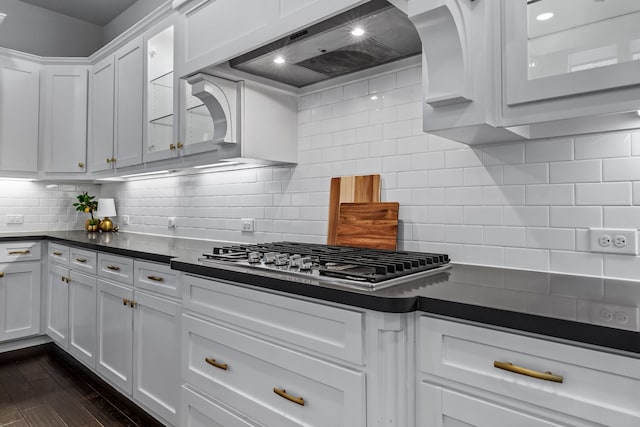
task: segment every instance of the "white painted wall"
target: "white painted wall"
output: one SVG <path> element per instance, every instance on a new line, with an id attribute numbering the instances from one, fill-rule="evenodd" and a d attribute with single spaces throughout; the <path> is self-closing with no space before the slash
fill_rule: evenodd
<path id="1" fill-rule="evenodd" d="M 123 230 L 178 236 L 250 242 L 288 240 L 322 243 L 326 241 L 329 183 L 332 176 L 378 173 L 382 174 L 383 201 L 400 201 L 400 248 L 448 253 L 458 262 L 640 280 L 640 257 L 588 253 L 588 227 L 640 228 L 640 134 L 627 132 L 519 143 L 470 147 L 421 132 L 420 70 L 419 66 L 301 97 L 299 105 L 299 164 L 295 167 L 275 167 L 103 185 L 102 196 L 116 196 L 119 215 L 129 215 L 132 223 Z M 256 218 L 256 233 L 240 233 L 240 218 Z M 167 229 L 168 216 L 177 216 L 177 229 Z"/>
<path id="2" fill-rule="evenodd" d="M 103 39 L 105 45 L 157 8 L 168 1 L 166 0 L 137 0 L 135 3 L 103 27 Z"/>
<path id="3" fill-rule="evenodd" d="M 0 46 L 41 56 L 85 57 L 90 55 L 102 46 L 102 27 L 97 25 L 57 13 L 16 0 L 1 0 L 0 5 L 0 13 L 6 13 L 7 17 L 0 26 Z"/>
<path id="4" fill-rule="evenodd" d="M 76 212 L 72 204 L 77 201 L 75 197 L 84 191 L 90 192 L 89 194 L 98 196 L 100 185 L 61 185 L 56 188 L 47 188 L 45 183 L 7 180 L 0 178 L 0 233 L 7 232 L 24 232 L 62 230 L 81 229 L 84 225 L 84 221 L 89 218 L 88 214 Z M 24 215 L 24 224 L 6 224 L 6 215 Z"/>

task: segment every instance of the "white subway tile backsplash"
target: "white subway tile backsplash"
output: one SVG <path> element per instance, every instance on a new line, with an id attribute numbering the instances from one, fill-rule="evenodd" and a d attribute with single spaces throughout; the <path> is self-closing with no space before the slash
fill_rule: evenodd
<path id="1" fill-rule="evenodd" d="M 602 254 L 581 252 L 559 251 L 552 250 L 550 253 L 550 267 L 552 271 L 560 273 L 574 274 L 596 276 L 602 276 L 603 272 L 603 258 Z"/>
<path id="2" fill-rule="evenodd" d="M 426 171 L 414 171 L 412 172 L 399 172 L 397 175 L 397 185 L 401 188 L 422 188 L 427 186 L 428 180 Z M 409 199 L 409 203 L 413 202 Z"/>
<path id="3" fill-rule="evenodd" d="M 543 184 L 539 185 L 526 185 L 526 205 L 573 205 L 575 200 L 574 197 L 574 185 L 570 184 Z"/>
<path id="4" fill-rule="evenodd" d="M 610 133 L 606 134 L 582 136 L 575 138 L 575 159 L 598 159 L 610 157 L 622 157 L 629 156 L 631 151 L 631 134 L 625 133 Z"/>
<path id="5" fill-rule="evenodd" d="M 468 148 L 468 146 L 462 143 L 447 139 L 433 134 L 428 134 L 429 151 L 439 151 L 455 149 L 459 149 Z"/>
<path id="6" fill-rule="evenodd" d="M 491 167 L 486 167 L 464 168 L 464 186 L 494 186 L 503 184 L 503 166 L 495 166 Z M 444 152 L 445 154 L 449 152 Z"/>
<path id="7" fill-rule="evenodd" d="M 549 208 L 550 210 L 550 223 L 551 227 L 562 227 L 585 228 L 598 228 L 603 226 L 603 215 L 601 207 L 583 207 L 569 206 L 565 207 L 561 206 L 553 206 Z"/>
<path id="8" fill-rule="evenodd" d="M 448 205 L 482 205 L 483 201 L 483 195 L 482 188 L 478 187 L 450 187 L 445 189 L 445 203 Z"/>
<path id="9" fill-rule="evenodd" d="M 416 66 L 403 70 L 397 71 L 397 86 L 400 87 L 411 86 L 421 84 L 422 80 L 422 69 L 420 66 Z"/>
<path id="10" fill-rule="evenodd" d="M 441 242 L 445 242 L 446 238 L 446 225 L 422 224 L 414 224 L 413 233 L 414 239 L 421 241 Z"/>
<path id="11" fill-rule="evenodd" d="M 640 132 L 636 132 L 632 134 L 632 153 L 630 153 L 634 156 L 640 156 Z"/>
<path id="12" fill-rule="evenodd" d="M 549 183 L 549 165 L 546 163 L 533 163 L 531 164 L 507 165 L 503 166 L 503 184 L 534 184 Z"/>
<path id="13" fill-rule="evenodd" d="M 450 243 L 482 244 L 483 240 L 483 227 L 479 226 L 453 225 L 446 225 L 446 241 Z"/>
<path id="14" fill-rule="evenodd" d="M 397 73 L 389 73 L 373 78 L 369 80 L 369 93 L 376 93 L 386 91 L 397 87 Z"/>
<path id="15" fill-rule="evenodd" d="M 524 163 L 524 144 L 518 143 L 513 143 L 506 145 L 497 145 L 484 148 L 484 153 L 483 162 L 485 166 Z"/>
<path id="16" fill-rule="evenodd" d="M 574 147 L 572 139 L 565 138 L 563 139 L 558 139 L 546 140 L 527 142 L 525 145 L 525 157 L 527 163 L 549 162 L 558 161 L 564 161 L 573 160 L 574 156 Z"/>
<path id="17" fill-rule="evenodd" d="M 623 206 L 618 207 L 612 206 L 604 206 L 604 228 L 632 228 L 636 229 L 640 228 L 640 207 L 631 207 Z"/>
<path id="18" fill-rule="evenodd" d="M 445 204 L 445 188 L 422 188 L 420 189 L 413 189 L 413 205 L 430 205 L 432 206 L 443 205 Z"/>
<path id="19" fill-rule="evenodd" d="M 490 226 L 484 226 L 484 245 L 501 246 L 505 246 L 524 247 L 526 240 L 525 227 L 520 227 Z"/>
<path id="20" fill-rule="evenodd" d="M 504 267 L 533 270 L 548 271 L 550 263 L 549 260 L 549 251 L 547 250 L 534 249 L 512 248 L 508 247 L 504 249 Z"/>
<path id="21" fill-rule="evenodd" d="M 425 169 L 429 170 L 436 169 L 440 169 L 444 168 L 444 152 L 430 152 L 426 153 L 420 153 L 412 155 L 412 169 Z"/>
<path id="22" fill-rule="evenodd" d="M 440 170 L 432 170 L 428 171 L 429 181 L 429 185 L 432 187 L 438 187 L 463 186 L 463 169 L 444 169 Z"/>
<path id="23" fill-rule="evenodd" d="M 330 89 L 320 92 L 321 100 L 320 99 L 321 105 L 332 104 L 337 103 L 343 100 L 343 95 L 344 91 L 342 86 Z"/>
<path id="24" fill-rule="evenodd" d="M 573 250 L 575 249 L 575 229 L 549 228 L 526 228 L 526 246 L 531 248 L 548 249 Z"/>
<path id="25" fill-rule="evenodd" d="M 619 255 L 608 255 L 604 255 L 604 275 L 607 277 L 638 280 L 638 271 L 640 271 L 640 257 Z"/>
<path id="26" fill-rule="evenodd" d="M 319 121 L 333 117 L 332 116 L 332 109 L 333 109 L 331 105 L 326 105 L 322 106 L 319 106 L 310 110 L 311 118 L 310 116 L 310 121 Z"/>
<path id="27" fill-rule="evenodd" d="M 397 156 L 391 156 L 382 158 L 383 172 L 394 172 L 411 170 L 412 159 L 410 155 L 401 155 Z"/>
<path id="28" fill-rule="evenodd" d="M 398 154 L 415 154 L 419 153 L 426 152 L 428 147 L 427 137 L 425 133 L 424 135 L 413 136 L 402 138 L 397 139 Z"/>
<path id="29" fill-rule="evenodd" d="M 575 250 L 583 252 L 590 252 L 590 229 L 576 229 L 576 239 Z"/>
<path id="30" fill-rule="evenodd" d="M 633 185 L 633 204 L 636 205 L 640 205 L 640 182 L 634 182 Z"/>
<path id="31" fill-rule="evenodd" d="M 412 97 L 413 87 L 402 87 L 404 88 L 395 89 L 384 92 L 381 96 L 382 101 L 382 105 L 385 107 L 406 105 L 412 103 L 413 99 Z M 400 117 L 397 118 L 400 120 Z"/>
<path id="32" fill-rule="evenodd" d="M 397 106 L 397 120 L 407 120 L 411 119 L 422 118 L 423 108 L 422 110 L 422 105 L 421 101 L 411 102 L 412 103 L 402 104 Z"/>
<path id="33" fill-rule="evenodd" d="M 389 107 L 377 108 L 373 110 L 369 111 L 369 121 L 370 125 L 374 125 L 393 122 L 397 120 L 397 107 Z"/>
<path id="34" fill-rule="evenodd" d="M 388 123 L 383 124 L 383 139 L 390 139 L 408 137 L 413 135 L 413 133 L 410 120 L 401 121 Z"/>
<path id="35" fill-rule="evenodd" d="M 583 161 L 561 162 L 554 162 L 550 164 L 550 183 L 567 183 L 590 182 L 602 182 L 602 167 L 601 160 L 581 160 Z"/>
<path id="36" fill-rule="evenodd" d="M 483 187 L 483 203 L 486 205 L 523 205 L 525 198 L 525 186 L 520 186 L 516 185 L 514 186 L 491 186 Z"/>
<path id="37" fill-rule="evenodd" d="M 351 84 L 345 85 L 344 88 L 343 95 L 344 99 L 349 99 L 361 97 L 368 95 L 369 91 L 369 83 L 368 79 L 363 81 L 358 82 Z"/>
<path id="38" fill-rule="evenodd" d="M 499 266 L 503 265 L 505 248 L 490 246 L 464 245 L 462 262 L 469 264 L 488 265 Z"/>
<path id="39" fill-rule="evenodd" d="M 463 224 L 463 207 L 434 206 L 430 206 L 428 210 L 428 214 L 429 222 L 433 224 Z"/>
<path id="40" fill-rule="evenodd" d="M 473 167 L 481 166 L 482 162 L 482 152 L 477 149 L 468 149 L 454 150 L 450 150 L 445 153 L 445 167 L 448 168 Z"/>
<path id="41" fill-rule="evenodd" d="M 379 141 L 368 142 L 367 144 L 369 149 L 368 152 L 370 157 L 378 157 L 391 156 L 397 154 L 397 140 L 377 140 Z M 413 158 L 412 161 L 413 164 Z"/>
<path id="42" fill-rule="evenodd" d="M 597 183 L 593 184 L 576 184 L 576 204 L 581 205 L 631 205 L 632 197 L 632 187 L 631 183 Z"/>
<path id="43" fill-rule="evenodd" d="M 603 160 L 603 181 L 635 181 L 640 180 L 640 157 L 633 157 L 629 158 L 607 159 Z"/>
<path id="44" fill-rule="evenodd" d="M 503 225 L 503 208 L 495 206 L 464 206 L 464 223 L 468 225 Z"/>

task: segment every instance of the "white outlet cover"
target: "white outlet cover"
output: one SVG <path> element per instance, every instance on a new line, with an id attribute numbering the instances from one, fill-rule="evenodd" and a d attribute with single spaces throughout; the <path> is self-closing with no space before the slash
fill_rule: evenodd
<path id="1" fill-rule="evenodd" d="M 615 254 L 638 255 L 638 231 L 635 229 L 621 229 L 599 228 L 590 228 L 590 251 Z M 626 240 L 626 244 L 622 244 L 622 240 Z M 608 239 L 609 243 L 605 244 Z"/>

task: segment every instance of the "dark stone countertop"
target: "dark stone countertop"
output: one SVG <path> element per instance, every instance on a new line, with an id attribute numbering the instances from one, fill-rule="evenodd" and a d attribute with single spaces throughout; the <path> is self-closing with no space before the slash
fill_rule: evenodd
<path id="1" fill-rule="evenodd" d="M 286 280 L 275 272 L 246 272 L 239 268 L 228 267 L 220 268 L 197 259 L 203 252 L 211 252 L 213 246 L 221 246 L 228 242 L 199 240 L 130 233 L 90 233 L 83 231 L 58 231 L 37 233 L 0 233 L 0 241 L 40 239 L 152 261 L 170 263 L 173 269 L 212 278 L 232 281 L 283 292 L 372 310 L 395 313 L 421 312 L 543 335 L 640 355 L 640 282 L 457 264 L 443 272 L 404 284 L 374 291 L 363 289 L 351 289 L 313 279 Z"/>

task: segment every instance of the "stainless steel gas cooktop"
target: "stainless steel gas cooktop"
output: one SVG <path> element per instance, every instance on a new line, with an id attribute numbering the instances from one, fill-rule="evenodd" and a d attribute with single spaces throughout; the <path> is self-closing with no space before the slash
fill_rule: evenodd
<path id="1" fill-rule="evenodd" d="M 416 252 L 382 250 L 289 242 L 275 242 L 277 243 L 254 244 L 218 247 L 214 248 L 212 253 L 203 254 L 201 261 L 218 265 L 222 267 L 231 265 L 245 269 L 249 272 L 277 272 L 279 277 L 290 277 L 294 280 L 300 277 L 314 277 L 326 282 L 366 289 L 377 289 L 403 283 L 450 268 L 448 255 Z"/>

